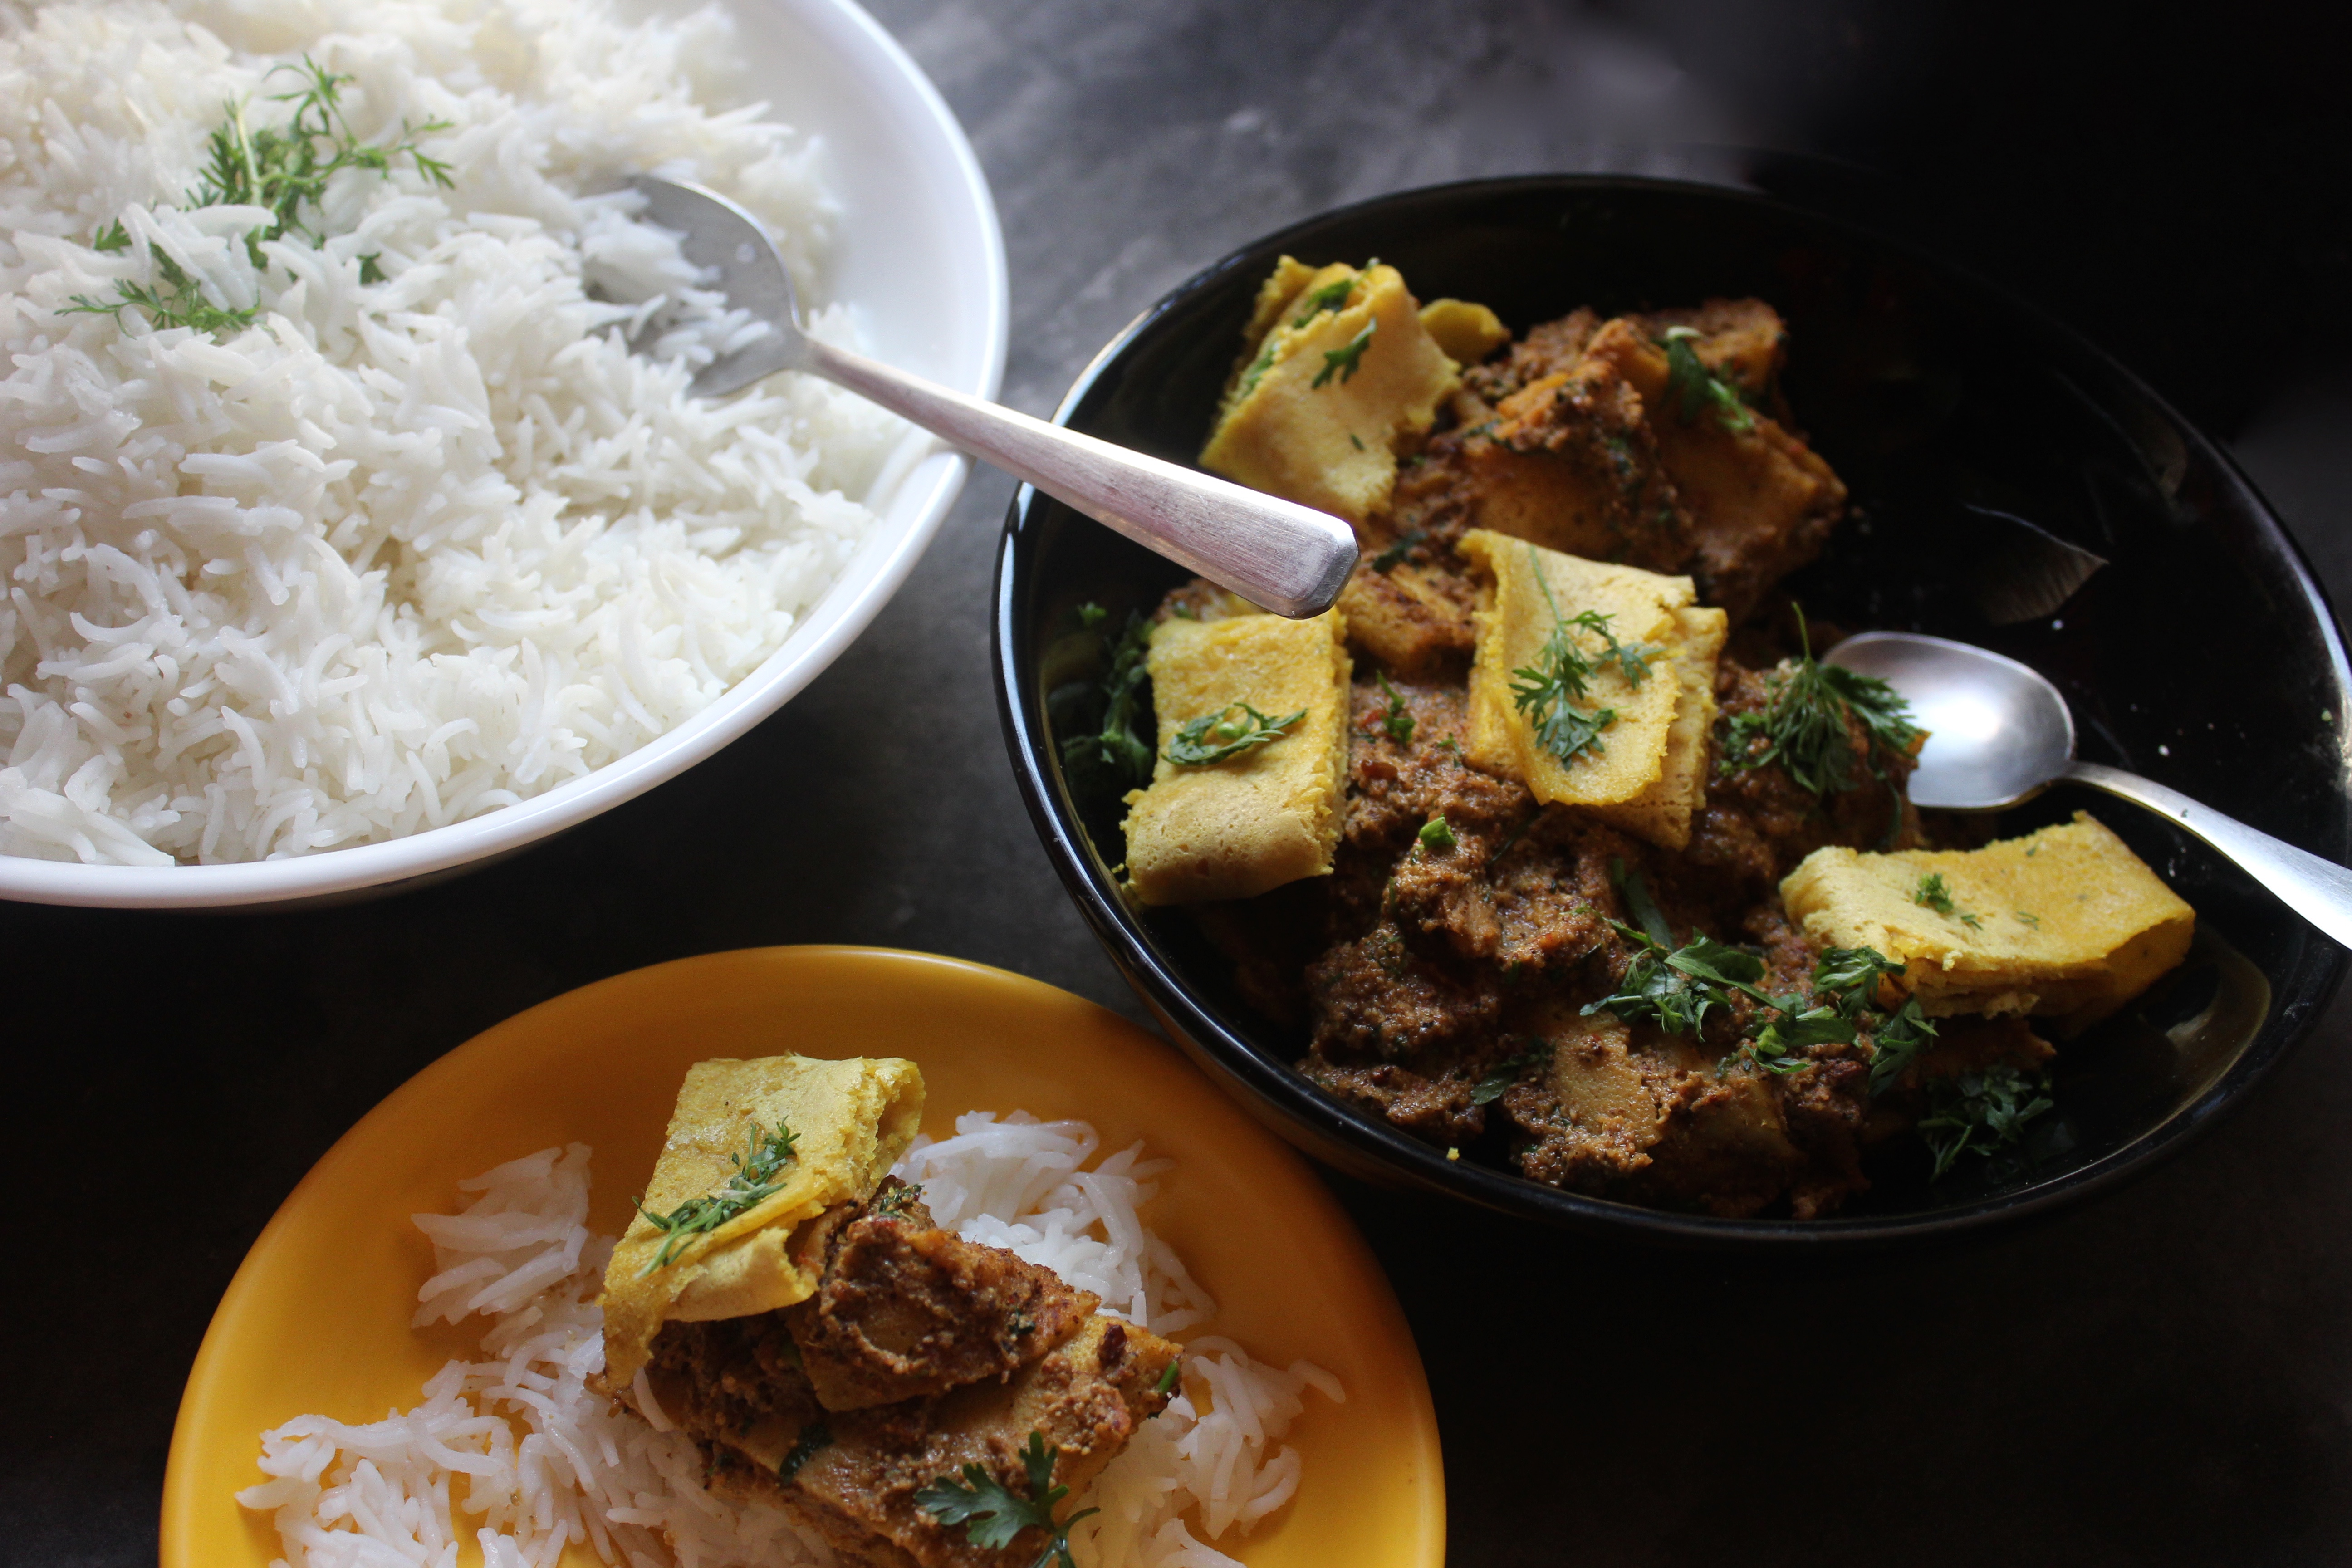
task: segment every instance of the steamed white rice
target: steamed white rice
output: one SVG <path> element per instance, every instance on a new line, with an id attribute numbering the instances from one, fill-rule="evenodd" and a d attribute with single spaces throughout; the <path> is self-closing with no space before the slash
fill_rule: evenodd
<path id="1" fill-rule="evenodd" d="M 683 1436 L 617 1414 L 583 1384 L 602 1364 L 602 1315 L 593 1300 L 614 1239 L 587 1231 L 590 1149 L 575 1143 L 509 1163 L 461 1185 L 478 1196 L 458 1215 L 415 1216 L 435 1245 L 436 1273 L 420 1289 L 417 1324 L 488 1316 L 479 1361 L 452 1361 L 425 1386 L 424 1403 L 378 1422 L 354 1426 L 307 1415 L 263 1435 L 260 1468 L 273 1479 L 238 1493 L 247 1508 L 273 1510 L 290 1568 L 451 1568 L 461 1534 L 477 1539 L 488 1568 L 550 1568 L 569 1542 L 586 1542 L 605 1563 L 638 1568 L 726 1568 L 832 1563 L 830 1551 L 771 1507 L 726 1502 L 701 1489 L 696 1450 Z M 1307 1362 L 1266 1367 L 1228 1339 L 1196 1332 L 1214 1321 L 1215 1305 L 1137 1214 L 1172 1167 L 1135 1146 L 1096 1161 L 1101 1140 L 1090 1124 L 972 1112 L 959 1119 L 956 1137 L 916 1146 L 896 1173 L 922 1184 L 936 1218 L 971 1240 L 1003 1247 L 1103 1297 L 1105 1310 L 1185 1341 L 1181 1390 L 1074 1505 L 1101 1508 L 1073 1534 L 1086 1568 L 1238 1568 L 1221 1549 L 1288 1502 L 1302 1480 L 1299 1454 L 1282 1442 L 1308 1390 L 1343 1401 L 1338 1380 Z"/>
<path id="2" fill-rule="evenodd" d="M 727 403 L 688 399 L 690 372 L 760 328 L 724 309 L 619 183 L 637 170 L 696 179 L 737 196 L 776 232 L 805 300 L 816 302 L 835 205 L 817 181 L 815 146 L 756 107 L 710 110 L 741 96 L 725 13 L 625 26 L 599 0 L 0 0 L 0 854 L 144 866 L 286 857 L 408 834 L 531 796 L 620 757 L 701 710 L 778 648 L 875 521 L 864 501 L 907 427 L 844 391 L 785 375 Z M 401 161 L 389 176 L 346 171 L 328 191 L 323 249 L 289 235 L 257 270 L 240 237 L 268 216 L 258 207 L 178 208 L 233 100 L 254 124 L 282 122 L 292 78 L 269 69 L 307 58 L 339 74 L 353 129 L 378 145 L 436 120 L 422 148 L 453 170 L 446 191 Z M 59 310 L 77 294 L 111 301 L 118 281 L 156 282 L 158 252 L 173 257 L 220 305 L 263 307 L 256 325 L 226 337 Z M 622 338 L 651 312 L 667 324 L 652 359 L 629 353 Z M 814 313 L 818 334 L 850 344 L 854 327 L 838 307 Z M 90 243 L 119 217 L 133 243 L 109 254 Z"/>

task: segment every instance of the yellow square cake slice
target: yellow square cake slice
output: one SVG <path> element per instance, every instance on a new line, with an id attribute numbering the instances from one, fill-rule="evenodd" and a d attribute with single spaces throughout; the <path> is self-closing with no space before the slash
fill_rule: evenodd
<path id="1" fill-rule="evenodd" d="M 1172 619 L 1154 627 L 1147 663 L 1158 721 L 1159 753 L 1150 787 L 1130 794 L 1125 826 L 1129 882 L 1143 903 L 1155 905 L 1247 898 L 1299 879 L 1328 873 L 1342 823 L 1348 756 L 1347 718 L 1351 666 L 1340 612 L 1296 622 L 1261 613 L 1213 621 Z M 1186 724 L 1232 711 L 1244 702 L 1274 720 L 1302 713 L 1277 739 L 1213 763 L 1180 766 L 1168 754 Z"/>
<path id="2" fill-rule="evenodd" d="M 1389 502 L 1397 469 L 1396 442 L 1428 431 L 1439 402 L 1457 383 L 1457 368 L 1424 326 L 1418 307 L 1395 268 L 1376 265 L 1360 270 L 1339 263 L 1314 270 L 1286 256 L 1264 285 L 1214 429 L 1200 458 L 1202 466 L 1244 485 L 1360 522 Z"/>
<path id="3" fill-rule="evenodd" d="M 1714 689 L 1718 658 L 1727 636 L 1727 616 L 1718 608 L 1686 606 L 1675 611 L 1675 629 L 1666 648 L 1680 689 L 1659 779 L 1644 793 L 1623 805 L 1593 806 L 1594 816 L 1652 843 L 1678 851 L 1687 847 L 1693 820 L 1706 801 L 1710 741 L 1717 713 Z"/>
<path id="4" fill-rule="evenodd" d="M 1707 736 L 1714 720 L 1714 673 L 1727 626 L 1722 612 L 1698 607 L 1691 580 L 1567 555 L 1481 529 L 1463 535 L 1461 552 L 1494 575 L 1493 602 L 1475 615 L 1477 643 L 1469 689 L 1470 734 L 1465 754 L 1474 766 L 1523 782 L 1539 801 L 1588 807 L 1628 831 L 1675 850 L 1686 847 L 1692 816 L 1705 797 Z M 1514 689 L 1519 670 L 1539 668 L 1555 627 L 1588 611 L 1609 616 L 1609 630 L 1622 645 L 1647 648 L 1647 674 L 1634 681 L 1595 635 L 1570 627 L 1568 634 L 1594 667 L 1577 708 L 1614 712 L 1594 744 L 1564 761 L 1540 743 L 1533 714 L 1518 707 Z"/>
<path id="5" fill-rule="evenodd" d="M 1930 1016 L 2027 1014 L 2056 1017 L 2061 1032 L 2073 1032 L 2116 1012 L 2182 960 L 2193 936 L 2195 912 L 2102 823 L 2079 811 L 2072 822 L 1969 851 L 1906 851 L 1875 854 L 1832 847 L 1816 850 L 1781 882 L 1783 902 L 1809 936 L 1828 945 L 1871 947 L 1907 966 L 1902 981 Z"/>

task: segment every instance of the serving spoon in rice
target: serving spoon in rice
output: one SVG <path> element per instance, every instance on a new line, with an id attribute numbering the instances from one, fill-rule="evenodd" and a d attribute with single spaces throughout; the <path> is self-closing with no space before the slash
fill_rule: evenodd
<path id="1" fill-rule="evenodd" d="M 781 256 L 761 225 L 736 203 L 698 185 L 641 174 L 632 184 L 646 199 L 646 219 L 680 236 L 688 261 L 715 270 L 725 299 L 775 329 L 698 371 L 689 388 L 698 396 L 723 396 L 784 369 L 814 374 L 859 395 L 1264 608 L 1295 618 L 1319 614 L 1333 603 L 1359 558 L 1354 531 L 1337 517 L 1115 445 L 947 388 L 816 340 L 802 330 L 793 283 Z"/>

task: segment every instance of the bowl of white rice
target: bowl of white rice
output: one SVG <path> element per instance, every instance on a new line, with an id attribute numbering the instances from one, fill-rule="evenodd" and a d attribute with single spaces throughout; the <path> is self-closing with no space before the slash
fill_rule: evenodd
<path id="1" fill-rule="evenodd" d="M 953 117 L 913 61 L 849 1 L 388 0 L 350 12 L 297 0 L 0 0 L 0 898 L 66 904 L 191 909 L 340 895 L 444 872 L 515 850 L 641 793 L 716 752 L 797 693 L 865 627 L 914 565 L 963 482 L 967 461 L 846 392 L 791 374 L 718 401 L 686 393 L 693 370 L 761 330 L 710 290 L 625 184 L 638 172 L 698 181 L 742 202 L 776 235 L 815 333 L 983 397 L 999 385 L 1008 321 L 1003 244 L 984 176 Z M 292 182 L 341 153 L 345 164 L 278 206 Z"/>

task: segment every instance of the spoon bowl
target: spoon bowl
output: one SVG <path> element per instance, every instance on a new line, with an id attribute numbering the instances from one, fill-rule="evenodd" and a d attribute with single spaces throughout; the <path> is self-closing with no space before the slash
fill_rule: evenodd
<path id="1" fill-rule="evenodd" d="M 1858 634 L 1838 644 L 1826 661 L 1886 681 L 1904 697 L 1927 737 L 1907 785 L 1911 800 L 1925 809 L 1991 812 L 2021 804 L 2065 773 L 2074 760 L 2075 736 L 2071 714 L 2063 696 L 2040 673 L 2011 658 L 1966 644 L 1916 634 L 1875 631 Z"/>

